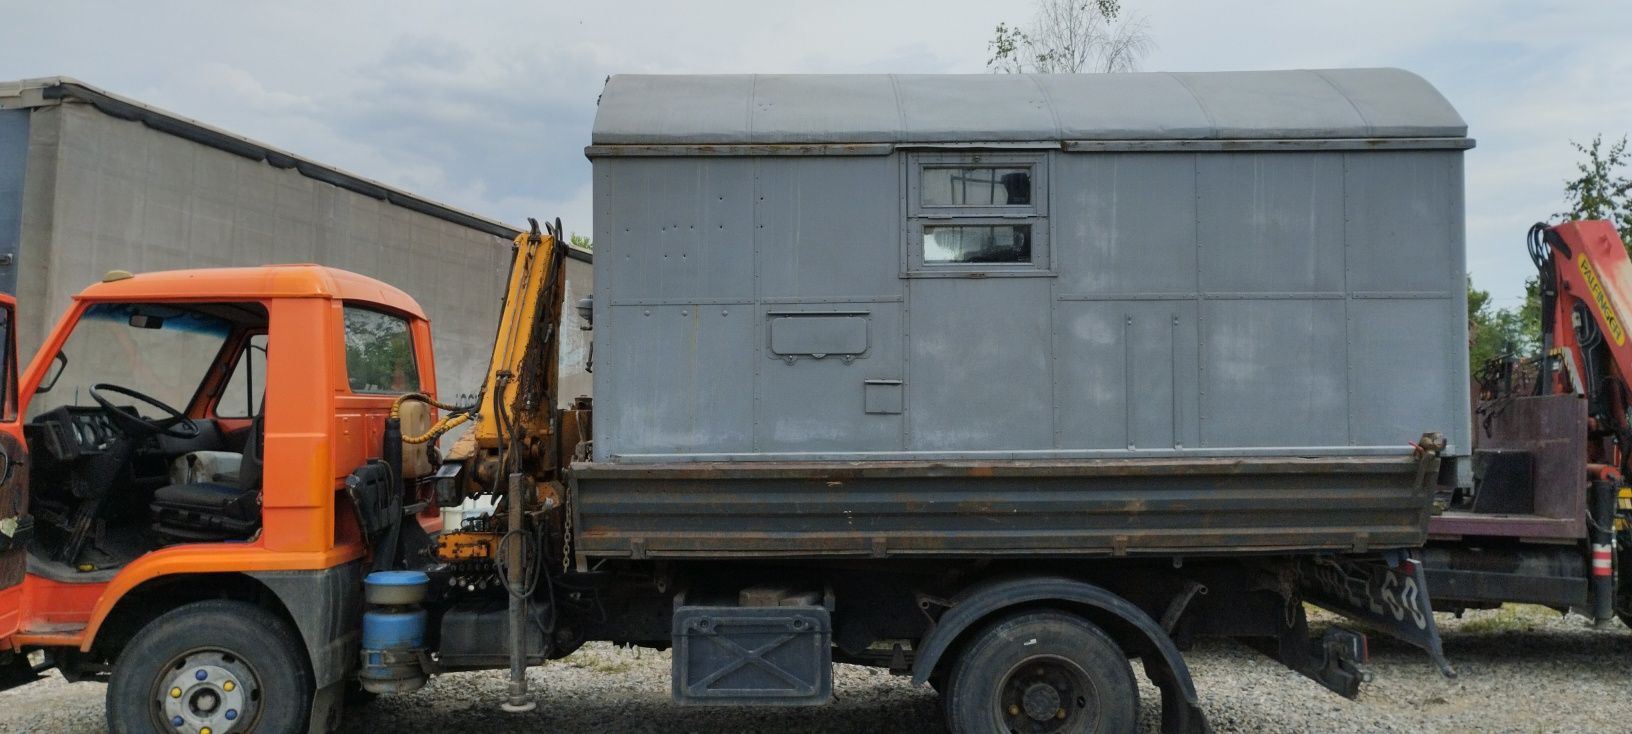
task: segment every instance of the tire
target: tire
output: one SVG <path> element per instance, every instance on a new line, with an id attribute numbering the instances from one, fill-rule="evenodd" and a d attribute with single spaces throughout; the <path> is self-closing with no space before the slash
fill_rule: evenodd
<path id="1" fill-rule="evenodd" d="M 943 698 L 948 726 L 953 734 L 989 734 L 994 731 L 1016 734 L 1118 734 L 1135 730 L 1139 708 L 1138 690 L 1129 661 L 1119 646 L 1098 628 L 1079 616 L 1056 610 L 1015 613 L 988 626 L 969 641 L 953 662 Z"/>
<path id="2" fill-rule="evenodd" d="M 295 734 L 306 731 L 315 687 L 300 638 L 286 622 L 264 609 L 244 602 L 214 600 L 188 604 L 166 613 L 142 628 L 116 659 L 106 698 L 108 729 L 116 734 L 143 734 L 154 731 L 197 731 L 207 725 L 213 734 L 252 732 L 259 734 Z M 171 720 L 184 715 L 182 727 Z"/>

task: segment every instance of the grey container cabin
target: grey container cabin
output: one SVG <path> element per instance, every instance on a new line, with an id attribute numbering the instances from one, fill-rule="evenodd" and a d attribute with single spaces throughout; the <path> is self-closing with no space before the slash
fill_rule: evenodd
<path id="1" fill-rule="evenodd" d="M 1121 75 L 612 76 L 594 124 L 596 399 L 593 462 L 580 468 L 582 519 L 608 536 L 586 547 L 621 555 L 704 547 L 681 534 L 730 535 L 730 528 L 707 520 L 710 511 L 788 514 L 779 529 L 843 530 L 842 504 L 876 509 L 868 527 L 884 549 L 911 545 L 912 530 L 956 536 L 964 524 L 898 526 L 885 517 L 920 517 L 926 492 L 943 492 L 941 508 L 1003 492 L 993 483 L 959 492 L 930 477 L 950 466 L 1023 473 L 1011 485 L 1019 516 L 1038 481 L 1024 466 L 1069 474 L 1119 462 L 1158 473 L 1230 465 L 1235 474 L 1180 483 L 1193 500 L 1221 499 L 1256 475 L 1283 493 L 1232 507 L 1244 516 L 1177 521 L 1206 507 L 1191 502 L 1168 520 L 1237 529 L 1203 540 L 1160 518 L 1150 550 L 1214 544 L 1271 548 L 1364 546 L 1380 537 L 1421 541 L 1426 495 L 1375 502 L 1338 488 L 1360 481 L 1274 474 L 1288 457 L 1326 468 L 1398 461 L 1424 431 L 1443 433 L 1451 458 L 1467 455 L 1470 431 L 1464 281 L 1463 151 L 1474 145 L 1459 114 L 1422 78 L 1393 68 L 1341 70 Z M 1158 485 L 1096 478 L 1048 480 L 1075 498 L 1116 498 L 1066 511 L 1163 513 L 1140 493 Z M 786 494 L 789 471 L 812 483 L 842 468 L 899 477 L 878 496 L 839 493 L 831 508 Z M 684 487 L 703 494 L 693 525 L 682 503 L 648 508 L 636 499 Z M 1117 541 L 1061 540 L 1084 524 L 1073 519 L 1060 529 L 1033 528 L 1070 552 L 1114 549 Z M 1333 536 L 1245 532 L 1283 522 L 1288 527 L 1326 527 Z M 804 545 L 755 539 L 740 547 L 799 554 Z M 832 510 L 833 529 L 812 518 Z"/>

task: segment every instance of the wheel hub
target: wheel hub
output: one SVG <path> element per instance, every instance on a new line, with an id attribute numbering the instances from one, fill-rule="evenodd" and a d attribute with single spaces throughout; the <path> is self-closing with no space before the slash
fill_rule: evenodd
<path id="1" fill-rule="evenodd" d="M 1061 695 L 1053 686 L 1042 683 L 1034 683 L 1025 689 L 1022 699 L 1023 712 L 1034 721 L 1042 722 L 1055 719 L 1061 708 Z"/>
<path id="2" fill-rule="evenodd" d="M 1049 734 L 1076 730 L 1082 717 L 1093 717 L 1097 695 L 1092 684 L 1081 670 L 1069 662 L 1051 657 L 1033 659 L 1018 666 L 1009 673 L 1001 690 L 999 701 L 999 729 L 1017 734 Z"/>
<path id="3" fill-rule="evenodd" d="M 253 672 L 244 662 L 233 656 L 218 652 L 200 652 L 185 656 L 168 668 L 168 673 L 157 683 L 155 715 L 165 724 L 164 731 L 186 734 L 224 734 L 251 729 L 257 716 L 258 689 Z"/>

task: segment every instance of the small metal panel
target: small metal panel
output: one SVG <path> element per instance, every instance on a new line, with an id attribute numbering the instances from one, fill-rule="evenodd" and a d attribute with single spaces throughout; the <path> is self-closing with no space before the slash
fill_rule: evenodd
<path id="1" fill-rule="evenodd" d="M 22 229 L 22 215 L 23 193 L 30 129 L 30 110 L 24 109 L 0 110 L 0 292 L 16 294 L 17 267 Z"/>
<path id="2" fill-rule="evenodd" d="M 1007 279 L 926 279 L 913 281 L 909 297 L 910 333 L 907 384 L 909 451 L 957 451 L 1029 448 L 1052 445 L 1052 397 L 1050 374 L 1049 283 L 1040 278 L 1011 278 Z"/>
<path id="3" fill-rule="evenodd" d="M 1197 309 L 1194 300 L 1176 301 L 1070 301 L 1057 304 L 1055 346 L 1056 441 L 1059 449 L 1179 449 L 1198 446 L 1197 333 Z"/>
<path id="4" fill-rule="evenodd" d="M 817 359 L 834 357 L 846 362 L 865 356 L 869 346 L 869 312 L 772 311 L 768 313 L 769 333 L 769 352 L 772 357 L 791 362 L 802 357 Z"/>
<path id="5" fill-rule="evenodd" d="M 1343 300 L 1241 299 L 1207 301 L 1202 304 L 1200 438 L 1204 446 L 1346 445 L 1350 443 L 1344 307 Z M 1427 425 L 1443 425 L 1444 415 Z"/>
<path id="6" fill-rule="evenodd" d="M 904 406 L 903 385 L 901 380 L 867 380 L 863 382 L 864 396 L 864 409 L 867 414 L 901 414 Z"/>
<path id="7" fill-rule="evenodd" d="M 591 557 L 848 556 L 868 557 L 1101 556 L 1239 551 L 1368 550 L 1417 546 L 1426 538 L 1423 520 L 1432 501 L 1433 488 L 1415 486 L 1417 463 L 1408 455 L 1310 459 L 1177 458 L 1024 462 L 863 462 L 619 464 L 580 464 L 573 466 L 579 551 Z"/>
<path id="8" fill-rule="evenodd" d="M 832 654 L 830 613 L 821 606 L 678 606 L 673 613 L 672 695 L 677 703 L 695 705 L 758 705 L 797 706 L 826 704 L 832 697 Z"/>

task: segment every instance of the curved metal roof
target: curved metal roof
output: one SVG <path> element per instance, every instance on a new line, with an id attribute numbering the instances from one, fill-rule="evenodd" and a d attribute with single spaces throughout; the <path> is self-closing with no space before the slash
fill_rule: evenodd
<path id="1" fill-rule="evenodd" d="M 1398 68 L 1230 72 L 1002 75 L 617 75 L 610 78 L 602 95 L 593 130 L 594 146 L 639 145 L 910 144 L 1075 141 L 1278 140 L 1417 138 L 1464 138 L 1467 125 L 1446 99 L 1423 78 Z"/>

